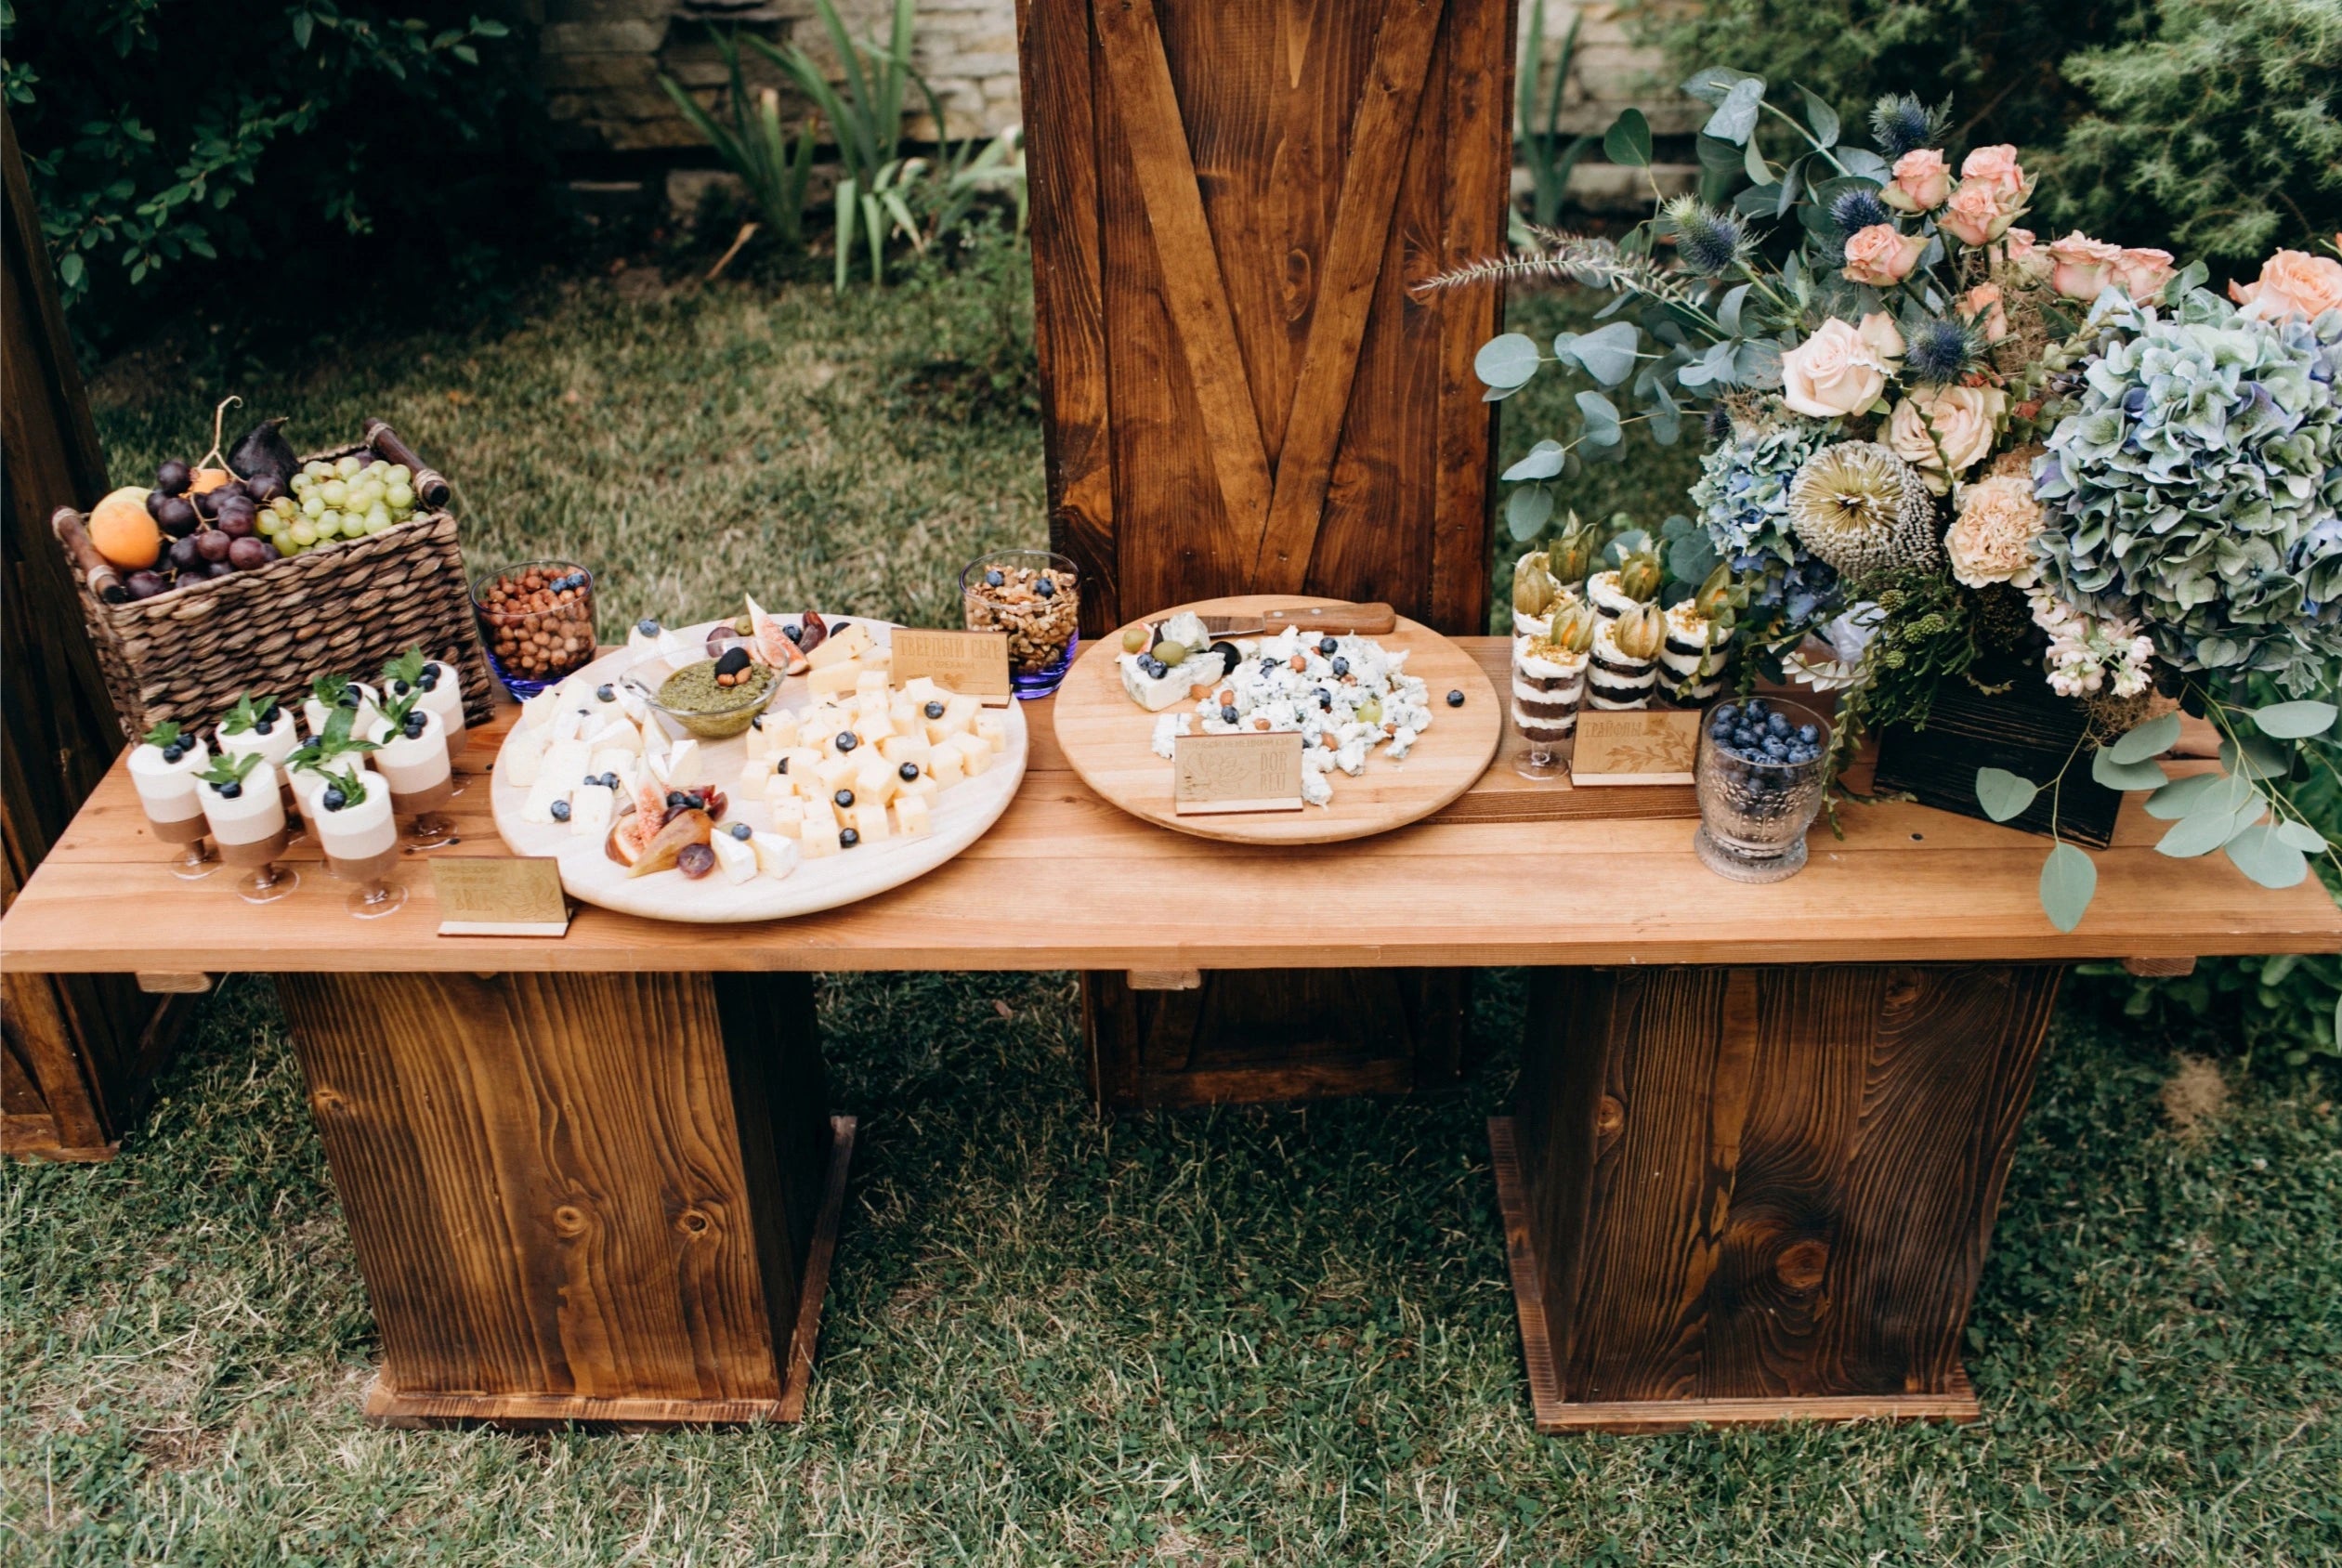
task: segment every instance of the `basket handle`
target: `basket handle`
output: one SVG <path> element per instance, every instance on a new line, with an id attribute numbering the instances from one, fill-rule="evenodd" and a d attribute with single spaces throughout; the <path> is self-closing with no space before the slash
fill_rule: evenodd
<path id="1" fill-rule="evenodd" d="M 365 444 L 413 473 L 412 488 L 418 499 L 434 511 L 443 508 L 450 498 L 451 487 L 444 476 L 425 464 L 411 446 L 384 422 L 378 419 L 370 419 L 364 425 L 362 436 Z"/>
<path id="2" fill-rule="evenodd" d="M 90 590 L 103 602 L 110 604 L 125 603 L 130 596 L 120 572 L 98 554 L 86 533 L 81 514 L 71 507 L 59 507 L 52 516 L 50 528 Z"/>

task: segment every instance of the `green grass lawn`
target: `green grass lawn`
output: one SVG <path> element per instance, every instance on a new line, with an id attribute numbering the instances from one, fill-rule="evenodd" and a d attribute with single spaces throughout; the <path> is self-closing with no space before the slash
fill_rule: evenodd
<path id="1" fill-rule="evenodd" d="M 1987 1411 L 1981 1426 L 1806 1428 L 1629 1439 L 1532 1435 L 1482 1125 L 1511 1080 L 1520 987 L 1501 973 L 1481 978 L 1472 1027 L 1488 1059 L 1463 1093 L 1440 1099 L 1098 1119 L 1081 1091 L 1074 989 L 1064 976 L 841 976 L 821 991 L 835 1100 L 863 1120 L 810 1411 L 802 1428 L 621 1436 L 380 1431 L 356 1416 L 375 1333 L 267 984 L 233 981 L 209 1004 L 143 1127 L 107 1167 L 0 1167 L 0 1563 L 621 1564 L 1062 1562 L 1821 1564 L 2325 1563 L 2342 1555 L 2342 1124 L 2321 1079 L 2183 1065 L 2172 1042 L 2069 1004 L 2047 1057 L 1973 1322 L 1969 1363 Z M 981 547 L 1043 535 L 1039 438 L 1028 419 L 986 416 L 950 376 L 911 376 L 910 365 L 993 307 L 942 288 L 869 298 L 726 290 L 648 298 L 598 280 L 551 295 L 530 324 L 500 340 L 360 345 L 308 373 L 232 385 L 321 446 L 381 412 L 462 481 L 475 561 L 568 552 L 598 565 L 614 615 L 713 613 L 738 595 L 938 621 L 950 613 L 949 572 Z M 101 424 L 125 478 L 192 438 L 218 388 L 151 363 L 103 378 Z"/>

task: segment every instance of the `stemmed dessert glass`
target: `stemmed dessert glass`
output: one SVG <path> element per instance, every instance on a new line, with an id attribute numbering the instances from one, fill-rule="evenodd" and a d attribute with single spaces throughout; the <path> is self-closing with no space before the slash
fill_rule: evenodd
<path id="1" fill-rule="evenodd" d="M 284 897 L 299 885 L 297 870 L 278 864 L 290 841 L 283 802 L 273 767 L 256 753 L 217 757 L 198 775 L 204 817 L 224 863 L 251 869 L 235 885 L 247 903 L 265 904 Z M 252 778 L 255 770 L 266 768 L 263 778 Z"/>
<path id="2" fill-rule="evenodd" d="M 454 786 L 444 725 L 438 714 L 420 705 L 420 690 L 386 703 L 382 723 L 375 732 L 373 765 L 385 783 L 393 811 L 411 819 L 402 842 L 409 849 L 436 849 L 455 842 L 457 825 L 440 810 L 453 796 Z"/>
<path id="3" fill-rule="evenodd" d="M 201 741 L 191 736 L 182 736 L 176 723 L 158 725 L 130 754 L 129 774 L 150 829 L 160 842 L 183 846 L 183 855 L 170 866 L 174 874 L 183 880 L 199 880 L 214 873 L 218 864 L 206 846 L 207 826 L 197 772 L 209 756 Z"/>
<path id="4" fill-rule="evenodd" d="M 399 856 L 399 836 L 393 816 L 393 801 L 385 779 L 365 768 L 354 768 L 327 775 L 314 800 L 320 842 L 331 875 L 360 884 L 346 898 L 345 908 L 352 918 L 370 921 L 392 914 L 408 903 L 408 889 L 388 880 Z"/>

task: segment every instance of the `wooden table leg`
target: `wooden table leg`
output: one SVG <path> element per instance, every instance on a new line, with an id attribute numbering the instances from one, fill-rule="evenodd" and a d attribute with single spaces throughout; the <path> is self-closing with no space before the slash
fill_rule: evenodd
<path id="1" fill-rule="evenodd" d="M 1873 1418 L 1974 1418 L 1980 1412 L 1959 1361 L 1960 1343 L 2062 969 L 2055 965 L 1844 965 L 1747 968 L 1688 967 L 1540 972 L 1514 1116 L 1491 1121 L 1492 1148 L 1537 1431 L 1659 1431 L 1704 1424 Z"/>
<path id="2" fill-rule="evenodd" d="M 382 1371 L 366 1394 L 366 1414 L 393 1425 L 481 1421 L 519 1428 L 581 1420 L 661 1424 L 800 1419 L 855 1124 L 828 1115 L 809 976 L 794 974 L 281 975 L 277 982 L 384 1344 Z"/>

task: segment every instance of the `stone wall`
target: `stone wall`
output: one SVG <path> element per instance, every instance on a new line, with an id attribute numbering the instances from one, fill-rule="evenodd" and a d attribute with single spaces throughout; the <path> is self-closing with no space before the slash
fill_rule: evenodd
<path id="1" fill-rule="evenodd" d="M 657 83 L 662 71 L 713 106 L 725 81 L 721 60 L 709 40 L 708 24 L 738 27 L 778 42 L 796 41 L 837 76 L 838 61 L 810 0 L 541 0 L 543 85 L 562 147 L 575 152 L 683 151 L 701 145 Z M 914 59 L 943 103 L 950 135 L 994 134 L 1020 120 L 1014 0 L 918 0 Z M 1574 13 L 1583 18 L 1564 108 L 1564 129 L 1599 134 L 1625 104 L 1642 103 L 1660 136 L 1687 134 L 1696 125 L 1695 105 L 1666 85 L 1662 61 L 1629 40 L 1616 5 L 1549 0 L 1546 55 L 1556 57 Z M 892 17 L 889 0 L 835 0 L 851 35 L 881 40 Z M 1580 166 L 1573 188 L 1597 204 L 1627 183 L 1598 163 Z M 906 120 L 906 130 L 917 139 L 933 139 L 936 131 L 922 101 Z M 750 52 L 751 82 L 781 85 L 778 74 Z M 801 119 L 807 106 L 783 88 L 784 117 Z M 1522 5 L 1522 33 L 1527 37 L 1528 5 Z"/>

